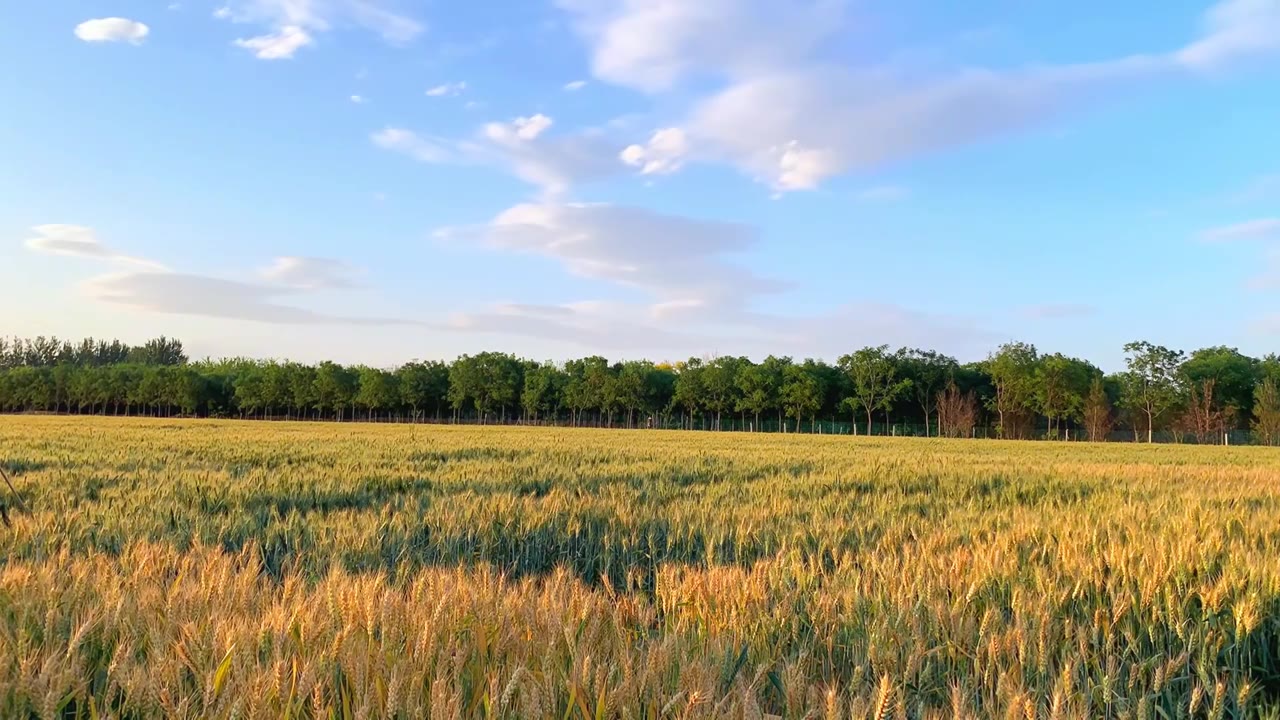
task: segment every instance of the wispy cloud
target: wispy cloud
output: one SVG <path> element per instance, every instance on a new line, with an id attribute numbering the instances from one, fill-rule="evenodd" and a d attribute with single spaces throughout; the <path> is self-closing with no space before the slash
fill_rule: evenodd
<path id="1" fill-rule="evenodd" d="M 738 352 L 799 352 L 822 356 L 847 351 L 848 343 L 892 342 L 904 344 L 938 344 L 949 349 L 973 347 L 991 338 L 970 319 L 927 314 L 892 305 L 870 302 L 849 302 L 823 314 L 783 316 L 754 310 L 757 300 L 789 290 L 790 283 L 755 272 L 738 261 L 759 241 L 756 229 L 746 225 L 692 218 L 628 206 L 547 202 L 513 206 L 482 227 L 442 229 L 440 238 L 480 244 L 499 252 L 534 254 L 558 261 L 568 274 L 628 288 L 643 294 L 643 302 L 587 300 L 548 306 L 506 302 L 481 312 L 456 314 L 452 325 L 459 330 L 525 335 L 552 340 L 581 343 L 597 348 L 659 348 L 696 353 L 721 344 Z"/>
<path id="2" fill-rule="evenodd" d="M 95 277 L 83 284 L 82 289 L 91 298 L 148 312 L 200 316 L 270 323 L 303 324 L 398 325 L 422 323 L 393 318 L 338 316 L 317 312 L 280 301 L 318 291 L 356 288 L 361 271 L 342 261 L 325 258 L 290 256 L 276 258 L 271 265 L 259 270 L 256 279 L 224 278 L 172 270 L 157 262 L 124 254 L 101 242 L 92 228 L 78 225 L 48 224 L 35 227 L 36 236 L 26 240 L 25 245 L 33 252 L 90 259 L 118 266 L 118 271 Z"/>
<path id="3" fill-rule="evenodd" d="M 1204 231 L 1201 235 L 1203 240 L 1211 242 L 1220 242 L 1250 240 L 1267 240 L 1280 238 L 1280 218 L 1262 218 L 1254 220 L 1212 228 Z"/>
<path id="4" fill-rule="evenodd" d="M 29 249 L 40 253 L 96 259 L 155 269 L 163 269 L 163 266 L 158 263 L 122 253 L 102 243 L 93 229 L 85 226 L 66 224 L 47 224 L 33 227 L 36 236 L 26 240 L 25 244 Z"/>
<path id="5" fill-rule="evenodd" d="M 458 82 L 446 83 L 432 87 L 424 93 L 430 97 L 454 97 L 459 95 L 466 91 L 468 85 L 464 80 Z"/>
<path id="6" fill-rule="evenodd" d="M 315 44 L 316 35 L 347 27 L 359 28 L 377 33 L 388 43 L 398 45 L 410 42 L 426 29 L 419 21 L 386 9 L 383 0 L 232 0 L 213 12 L 216 18 L 237 23 L 264 26 L 270 32 L 235 40 L 234 44 L 253 52 L 258 59 L 275 60 L 292 58 L 299 49 Z"/>
<path id="7" fill-rule="evenodd" d="M 550 116 L 535 114 L 500 122 L 490 122 L 481 126 L 473 139 L 455 140 L 420 135 L 404 128 L 386 128 L 372 135 L 371 140 L 379 147 L 401 153 L 425 163 L 489 164 L 506 168 L 517 177 L 540 188 L 549 196 L 560 196 L 579 183 L 618 174 L 625 168 L 618 157 L 618 144 L 602 131 L 588 130 L 571 133 L 555 133 L 551 131 L 555 123 Z"/>
<path id="8" fill-rule="evenodd" d="M 249 50 L 259 59 L 270 60 L 292 59 L 299 49 L 312 45 L 314 41 L 310 34 L 300 26 L 284 26 L 278 32 L 244 39 L 235 39 L 234 44 L 239 47 Z"/>

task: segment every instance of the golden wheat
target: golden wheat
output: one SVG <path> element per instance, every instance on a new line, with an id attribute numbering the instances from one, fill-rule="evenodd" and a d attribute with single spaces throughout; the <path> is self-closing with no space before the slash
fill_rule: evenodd
<path id="1" fill-rule="evenodd" d="M 907 718 L 1280 717 L 1280 454 L 1261 448 L 1156 447 L 699 433 L 0 417 L 0 455 L 31 510 L 0 536 L 0 717 L 587 718 Z"/>

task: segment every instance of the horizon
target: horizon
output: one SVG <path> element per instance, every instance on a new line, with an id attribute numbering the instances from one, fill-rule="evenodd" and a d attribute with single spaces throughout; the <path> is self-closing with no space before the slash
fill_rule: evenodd
<path id="1" fill-rule="evenodd" d="M 572 0 L 445 7 L 407 0 L 181 0 L 172 3 L 75 1 L 14 7 L 0 32 L 13 74 L 0 79 L 10 109 L 0 128 L 0 274 L 5 336 L 181 338 L 191 357 L 271 359 L 386 367 L 489 350 L 560 361 L 594 355 L 620 359 L 782 355 L 830 361 L 864 346 L 921 347 L 973 362 L 1014 339 L 1119 371 L 1125 343 L 1140 338 L 1185 351 L 1225 345 L 1257 358 L 1275 352 L 1280 327 L 1280 147 L 1271 139 L 1280 121 L 1280 0 L 1075 5 L 1069 8 L 1013 7 L 995 0 L 950 9 L 919 2 L 875 5 L 842 0 L 713 0 L 696 7 L 674 0 Z"/>

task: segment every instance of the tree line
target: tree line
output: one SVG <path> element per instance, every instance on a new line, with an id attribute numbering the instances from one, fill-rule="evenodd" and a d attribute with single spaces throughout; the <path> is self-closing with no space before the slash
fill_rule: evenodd
<path id="1" fill-rule="evenodd" d="M 1227 347 L 1208 347 L 1188 353 L 1141 341 L 1125 345 L 1126 370 L 1108 375 L 1087 361 L 1016 342 L 1003 344 L 982 361 L 965 363 L 931 350 L 869 346 L 838 358 L 836 363 L 771 356 L 757 363 L 745 357 L 692 358 L 675 363 L 642 361 L 612 362 L 597 355 L 561 363 L 535 362 L 497 351 L 462 356 L 451 362 L 415 361 L 393 368 L 233 359 L 190 361 L 178 339 L 159 337 L 138 346 L 89 338 L 76 343 L 42 337 L 0 339 L 0 411 L 282 419 L 551 424 L 623 428 L 650 427 L 716 430 L 1104 440 L 1119 437 L 1217 443 L 1245 439 L 1268 445 L 1280 444 L 1280 357 L 1253 358 Z"/>

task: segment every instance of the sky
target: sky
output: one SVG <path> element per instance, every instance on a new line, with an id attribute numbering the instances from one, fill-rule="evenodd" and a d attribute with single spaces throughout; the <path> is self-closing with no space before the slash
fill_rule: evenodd
<path id="1" fill-rule="evenodd" d="M 495 349 L 552 361 L 593 354 L 658 360 L 717 355 L 836 357 L 866 345 L 919 346 L 975 361 L 1003 342 L 1021 340 L 1119 369 L 1123 343 L 1140 338 L 1182 349 L 1225 344 L 1259 356 L 1280 347 L 1280 0 L 1080 0 L 1076 2 L 873 0 L 85 0 L 24 1 L 0 13 L 0 335 L 121 338 L 180 337 L 194 357 L 244 356 L 379 365 Z"/>

